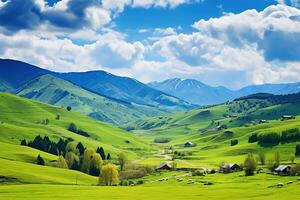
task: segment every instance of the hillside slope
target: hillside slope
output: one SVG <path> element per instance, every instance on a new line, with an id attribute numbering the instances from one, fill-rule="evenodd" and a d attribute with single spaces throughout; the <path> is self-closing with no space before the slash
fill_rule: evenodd
<path id="1" fill-rule="evenodd" d="M 90 116 L 98 120 L 118 125 L 122 124 L 142 118 L 163 114 L 164 113 L 152 107 L 138 105 L 114 99 L 108 97 L 104 97 L 86 90 L 69 82 L 51 75 L 43 75 L 31 81 L 19 88 L 16 94 L 20 96 L 41 101 L 47 103 L 54 105 L 68 107 L 66 106 L 71 106 L 74 110 Z"/>
<path id="2" fill-rule="evenodd" d="M 149 151 L 149 146 L 131 134 L 128 133 L 104 123 L 100 122 L 76 112 L 67 110 L 63 108 L 51 106 L 46 104 L 5 93 L 0 93 L 0 109 L 1 113 L 0 118 L 0 142 L 15 144 L 19 144 L 22 139 L 32 140 L 37 135 L 49 136 L 49 138 L 56 141 L 60 138 L 71 138 L 76 141 L 80 141 L 87 146 L 95 148 L 102 145 L 109 152 L 116 155 L 119 152 L 123 150 L 128 152 L 128 154 L 133 156 L 139 153 L 139 150 L 148 149 Z M 67 130 L 67 128 L 71 122 L 75 123 L 80 129 L 89 133 L 90 137 L 85 137 L 74 133 Z M 42 121 L 46 119 L 49 119 L 49 124 L 45 125 Z M 129 151 L 131 148 L 138 149 L 134 152 Z M 57 115 L 61 116 L 59 120 L 56 119 Z"/>

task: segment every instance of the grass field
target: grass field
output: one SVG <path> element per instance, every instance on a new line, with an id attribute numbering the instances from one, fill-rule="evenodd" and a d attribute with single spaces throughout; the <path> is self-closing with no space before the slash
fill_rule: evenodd
<path id="1" fill-rule="evenodd" d="M 174 151 L 189 152 L 185 157 L 175 158 L 178 168 L 199 169 L 217 169 L 221 162 L 229 162 L 242 163 L 248 153 L 257 154 L 260 150 L 265 153 L 267 160 L 274 158 L 274 153 L 279 151 L 281 155 L 281 163 L 290 165 L 290 155 L 294 153 L 297 142 L 293 142 L 269 147 L 264 147 L 254 143 L 248 143 L 248 136 L 254 133 L 277 132 L 288 129 L 300 127 L 300 117 L 289 121 L 281 121 L 277 118 L 282 114 L 288 112 L 300 113 L 299 107 L 290 105 L 271 106 L 263 109 L 252 109 L 239 114 L 238 118 L 232 118 L 224 117 L 224 114 L 229 112 L 229 106 L 225 104 L 209 108 L 202 108 L 165 117 L 153 118 L 137 122 L 135 127 L 143 127 L 130 133 L 95 120 L 78 113 L 49 105 L 0 92 L 0 199 L 132 199 L 218 199 L 261 199 L 290 200 L 299 198 L 300 194 L 298 177 L 294 176 L 281 177 L 264 173 L 249 177 L 245 177 L 243 171 L 226 175 L 217 173 L 204 176 L 191 176 L 187 170 L 182 171 L 154 173 L 143 178 L 144 184 L 132 187 L 126 186 L 108 187 L 98 186 L 98 178 L 77 171 L 64 169 L 55 167 L 57 156 L 28 147 L 20 145 L 20 140 L 24 139 L 31 140 L 38 135 L 45 135 L 56 141 L 60 138 L 71 138 L 78 142 L 82 142 L 85 146 L 95 148 L 100 146 L 104 147 L 106 152 L 112 153 L 114 162 L 118 153 L 125 152 L 131 162 L 145 165 L 156 166 L 162 162 L 170 161 L 174 155 Z M 72 122 L 76 123 L 79 128 L 88 132 L 91 137 L 84 137 L 68 131 L 67 127 Z M 247 123 L 242 119 L 243 115 L 248 115 L 254 119 L 267 118 L 269 123 L 261 124 L 255 124 Z M 226 124 L 233 135 L 229 137 L 224 134 L 225 130 L 216 130 L 217 124 Z M 153 142 L 155 138 L 170 138 L 170 143 L 158 144 Z M 36 158 L 39 153 L 44 158 L 46 166 L 36 165 Z M 186 149 L 181 145 L 187 141 L 191 141 L 197 146 Z M 230 146 L 230 139 L 238 139 L 239 143 L 235 146 Z M 46 118 L 51 121 L 47 126 L 41 122 Z M 277 183 L 283 183 L 284 187 L 278 188 Z M 195 184 L 186 184 L 191 178 Z M 183 182 L 177 182 L 175 178 L 182 178 Z M 266 165 L 261 167 L 268 173 Z M 171 153 L 165 150 L 172 147 Z M 56 115 L 60 115 L 60 120 L 56 119 Z M 299 163 L 299 157 L 294 162 Z M 163 178 L 168 181 L 158 181 Z M 276 115 L 269 114 L 276 111 Z M 293 184 L 287 184 L 290 180 Z"/>
<path id="2" fill-rule="evenodd" d="M 165 182 L 145 184 L 141 186 L 129 187 L 109 187 L 89 186 L 67 185 L 58 185 L 40 184 L 0 186 L 0 199 L 70 199 L 119 199 L 125 200 L 133 199 L 143 199 L 147 200 L 160 199 L 183 199 L 224 199 L 222 200 L 239 199 L 263 200 L 267 199 L 282 200 L 298 199 L 300 194 L 299 190 L 300 182 L 297 182 L 296 178 L 284 177 L 277 177 L 266 175 L 257 175 L 253 177 L 240 177 L 236 174 L 226 175 L 217 175 L 217 174 L 210 177 L 200 178 L 196 181 L 194 185 L 187 185 L 185 181 L 181 183 L 176 183 L 176 181 L 171 179 Z M 205 185 L 202 183 L 208 180 L 213 180 L 213 185 Z M 282 188 L 278 188 L 277 185 L 279 181 L 285 184 Z M 295 182 L 286 186 L 286 182 L 291 180 Z"/>

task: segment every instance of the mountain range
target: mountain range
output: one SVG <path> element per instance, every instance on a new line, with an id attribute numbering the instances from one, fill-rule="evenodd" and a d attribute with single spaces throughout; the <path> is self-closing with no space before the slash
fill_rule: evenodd
<path id="1" fill-rule="evenodd" d="M 70 106 L 75 110 L 100 120 L 118 125 L 146 117 L 162 115 L 194 108 L 195 106 L 180 99 L 150 87 L 142 83 L 130 78 L 116 76 L 102 71 L 98 71 L 75 73 L 58 73 L 47 70 L 19 61 L 4 59 L 0 59 L 0 91 L 8 92 L 54 105 L 67 107 Z"/>
<path id="2" fill-rule="evenodd" d="M 182 99 L 193 104 L 200 105 L 208 105 L 217 104 L 232 100 L 241 97 L 253 94 L 260 93 L 268 93 L 277 95 L 282 94 L 287 94 L 296 93 L 300 91 L 300 82 L 296 83 L 270 84 L 257 85 L 253 85 L 242 88 L 238 90 L 231 90 L 227 88 L 223 87 L 213 87 L 205 84 L 197 80 L 189 79 L 185 79 L 173 78 L 175 79 L 170 79 L 160 82 L 152 82 L 148 84 L 151 87 L 160 90 L 164 92 Z"/>

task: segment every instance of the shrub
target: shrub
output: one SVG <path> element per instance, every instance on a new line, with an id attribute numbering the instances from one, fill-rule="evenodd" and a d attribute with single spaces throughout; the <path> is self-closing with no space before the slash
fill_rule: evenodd
<path id="1" fill-rule="evenodd" d="M 156 143 L 167 143 L 171 141 L 169 138 L 155 138 L 154 141 Z"/>
<path id="2" fill-rule="evenodd" d="M 138 180 L 136 184 L 139 185 L 144 184 L 144 180 Z"/>
<path id="3" fill-rule="evenodd" d="M 40 155 L 40 153 L 37 157 L 37 164 L 40 165 L 45 165 L 45 161 L 43 159 Z"/>
<path id="4" fill-rule="evenodd" d="M 74 133 L 77 133 L 78 130 L 76 124 L 74 123 L 70 123 L 68 129 L 70 131 Z"/>
<path id="5" fill-rule="evenodd" d="M 21 140 L 21 143 L 19 143 L 23 146 L 27 146 L 27 143 L 25 139 Z"/>
<path id="6" fill-rule="evenodd" d="M 300 175 L 300 164 L 298 164 L 294 166 L 291 168 L 291 170 L 290 174 L 294 176 L 295 175 Z"/>
<path id="7" fill-rule="evenodd" d="M 238 140 L 236 139 L 232 140 L 231 141 L 231 146 L 234 146 L 238 144 Z"/>
<path id="8" fill-rule="evenodd" d="M 69 105 L 67 108 L 67 111 L 71 111 L 72 109 L 71 105 L 70 107 Z"/>
<path id="9" fill-rule="evenodd" d="M 248 141 L 248 143 L 253 143 L 258 141 L 257 133 L 254 133 L 256 134 L 251 134 L 253 135 L 249 136 Z"/>
<path id="10" fill-rule="evenodd" d="M 204 174 L 204 173 L 198 170 L 197 170 L 193 172 L 192 171 L 192 176 L 203 176 Z"/>

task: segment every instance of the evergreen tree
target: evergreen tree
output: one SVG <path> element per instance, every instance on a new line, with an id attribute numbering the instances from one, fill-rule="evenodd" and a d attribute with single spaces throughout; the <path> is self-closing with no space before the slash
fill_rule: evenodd
<path id="1" fill-rule="evenodd" d="M 24 138 L 21 142 L 22 147 L 23 146 L 27 146 L 27 143 L 25 139 Z"/>
<path id="2" fill-rule="evenodd" d="M 44 159 L 40 156 L 40 153 L 37 157 L 37 164 L 40 165 L 45 165 Z"/>
<path id="3" fill-rule="evenodd" d="M 85 149 L 82 143 L 80 142 L 79 142 L 76 147 L 78 150 L 80 155 L 83 155 Z"/>
<path id="4" fill-rule="evenodd" d="M 102 160 L 106 160 L 105 152 L 103 148 L 103 147 L 98 148 L 100 147 L 97 148 L 97 153 L 99 153 L 102 159 Z"/>
<path id="5" fill-rule="evenodd" d="M 66 146 L 64 141 L 60 138 L 58 144 L 57 142 L 57 147 L 60 155 L 62 155 L 66 152 L 65 151 Z"/>
<path id="6" fill-rule="evenodd" d="M 111 156 L 109 152 L 107 155 L 107 160 L 111 160 Z"/>
<path id="7" fill-rule="evenodd" d="M 58 155 L 58 151 L 57 144 L 53 142 L 52 141 L 49 149 L 49 153 L 56 155 Z"/>
<path id="8" fill-rule="evenodd" d="M 296 147 L 295 156 L 300 156 L 300 144 L 297 144 Z"/>

